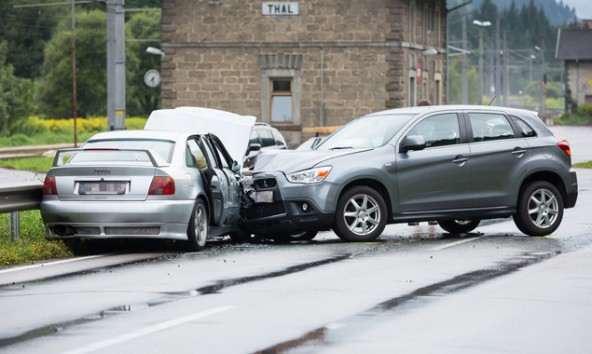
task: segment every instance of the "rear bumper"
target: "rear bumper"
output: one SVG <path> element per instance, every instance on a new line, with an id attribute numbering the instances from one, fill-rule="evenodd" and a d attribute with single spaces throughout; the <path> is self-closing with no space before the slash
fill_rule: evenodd
<path id="1" fill-rule="evenodd" d="M 114 202 L 102 201 L 98 202 L 78 201 L 45 201 L 40 204 L 41 215 L 47 230 L 47 238 L 83 237 L 88 238 L 113 238 L 118 237 L 187 240 L 187 229 L 195 201 L 191 200 L 120 201 Z"/>

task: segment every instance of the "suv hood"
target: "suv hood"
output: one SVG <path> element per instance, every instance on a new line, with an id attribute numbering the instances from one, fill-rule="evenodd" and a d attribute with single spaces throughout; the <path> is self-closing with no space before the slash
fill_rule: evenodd
<path id="1" fill-rule="evenodd" d="M 243 159 L 248 147 L 251 130 L 255 123 L 256 118 L 253 116 L 244 116 L 229 112 L 213 109 L 198 107 L 180 107 L 173 109 L 166 109 L 156 110 L 151 113 L 143 130 L 156 130 L 180 132 L 192 132 L 204 134 L 211 133 L 217 136 L 222 142 L 232 158 L 242 165 Z"/>
<path id="2" fill-rule="evenodd" d="M 261 151 L 257 158 L 255 165 L 253 169 L 253 173 L 268 171 L 280 171 L 287 174 L 312 168 L 328 160 L 339 157 L 349 155 L 365 152 L 373 149 L 348 149 L 346 150 L 307 150 L 303 151 L 291 150 L 273 150 Z"/>

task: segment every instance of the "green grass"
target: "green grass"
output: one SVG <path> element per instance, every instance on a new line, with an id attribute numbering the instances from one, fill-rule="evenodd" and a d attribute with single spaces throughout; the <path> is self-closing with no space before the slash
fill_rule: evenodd
<path id="1" fill-rule="evenodd" d="M 39 210 L 27 211 L 19 212 L 19 238 L 13 242 L 10 230 L 10 213 L 0 214 L 0 268 L 13 265 L 32 263 L 38 261 L 52 259 L 69 257 L 73 256 L 72 252 L 60 241 L 52 241 L 44 239 L 44 229 Z"/>
<path id="2" fill-rule="evenodd" d="M 38 172 L 47 172 L 51 167 L 53 162 L 53 158 L 47 157 L 30 157 L 26 158 L 20 158 L 12 159 L 0 160 L 0 167 L 1 167 L 19 170 L 24 170 Z"/>
<path id="3" fill-rule="evenodd" d="M 574 163 L 573 166 L 573 167 L 580 168 L 592 168 L 592 161 L 589 161 L 587 162 Z"/>

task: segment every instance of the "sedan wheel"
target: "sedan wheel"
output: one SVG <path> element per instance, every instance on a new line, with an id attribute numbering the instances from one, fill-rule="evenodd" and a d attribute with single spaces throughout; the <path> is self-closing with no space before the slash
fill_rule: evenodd
<path id="1" fill-rule="evenodd" d="M 338 201 L 334 225 L 334 230 L 341 239 L 347 241 L 372 241 L 378 238 L 381 234 L 386 226 L 387 210 L 383 197 L 375 190 L 366 186 L 358 186 L 350 189 L 343 193 Z"/>
<path id="2" fill-rule="evenodd" d="M 198 251 L 202 249 L 206 246 L 207 241 L 208 227 L 208 219 L 207 210 L 204 202 L 200 198 L 196 202 L 191 218 L 189 225 L 188 234 L 189 248 L 193 251 Z"/>
<path id="3" fill-rule="evenodd" d="M 530 236 L 545 236 L 550 234 L 558 228 L 562 220 L 564 208 L 563 200 L 561 194 L 555 186 L 547 182 L 541 181 L 537 181 L 528 185 L 521 195 L 518 206 L 518 212 L 514 217 L 515 224 L 522 232 Z"/>
<path id="4" fill-rule="evenodd" d="M 438 221 L 439 226 L 446 231 L 452 234 L 461 234 L 470 232 L 474 230 L 480 223 L 480 219 L 459 219 L 457 220 L 442 220 Z"/>

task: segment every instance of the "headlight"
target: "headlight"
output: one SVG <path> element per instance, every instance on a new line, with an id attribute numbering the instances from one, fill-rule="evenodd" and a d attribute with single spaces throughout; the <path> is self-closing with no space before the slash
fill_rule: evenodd
<path id="1" fill-rule="evenodd" d="M 289 182 L 294 183 L 304 183 L 304 184 L 321 182 L 327 177 L 332 168 L 331 166 L 324 166 L 326 167 L 321 167 L 308 170 L 300 171 L 295 173 L 289 174 L 286 176 Z"/>

